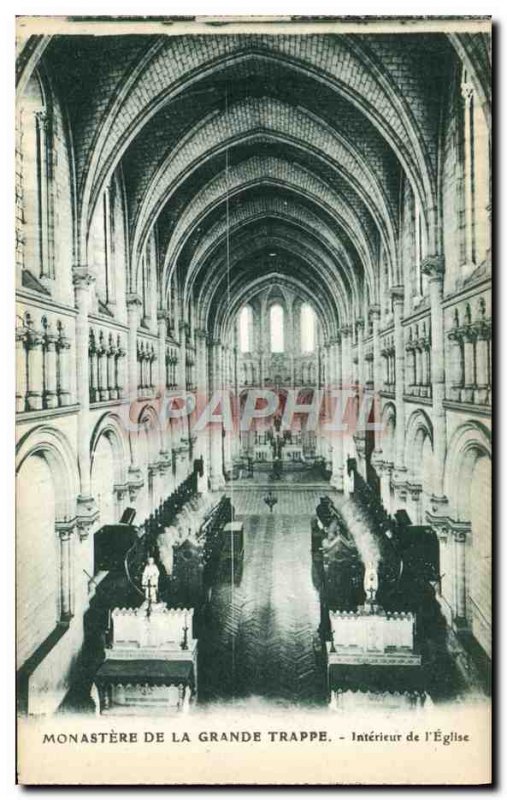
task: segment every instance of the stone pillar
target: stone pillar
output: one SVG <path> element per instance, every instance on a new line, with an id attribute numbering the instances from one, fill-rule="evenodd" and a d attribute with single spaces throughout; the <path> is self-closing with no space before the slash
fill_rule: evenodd
<path id="1" fill-rule="evenodd" d="M 262 346 L 259 351 L 259 368 L 260 372 L 259 377 L 260 378 L 259 382 L 260 388 L 264 387 L 265 369 L 265 364 L 264 351 Z"/>
<path id="2" fill-rule="evenodd" d="M 118 398 L 118 393 L 116 387 L 116 372 L 115 368 L 116 350 L 112 334 L 110 334 L 108 340 L 108 345 L 106 353 L 107 363 L 107 386 L 109 399 L 113 400 Z"/>
<path id="3" fill-rule="evenodd" d="M 323 387 L 324 391 L 324 399 L 325 415 L 328 420 L 331 420 L 333 411 L 332 404 L 332 400 L 330 396 L 330 390 L 334 382 L 335 368 L 333 360 L 333 341 L 325 343 L 323 348 L 324 360 L 325 378 Z M 325 460 L 326 470 L 332 471 L 332 436 L 321 431 L 320 436 L 321 441 L 320 446 L 320 450 Z"/>
<path id="4" fill-rule="evenodd" d="M 107 350 L 105 344 L 103 332 L 101 330 L 99 337 L 99 343 L 97 348 L 98 364 L 98 392 L 100 401 L 104 401 L 108 399 L 107 366 Z"/>
<path id="5" fill-rule="evenodd" d="M 365 375 L 364 342 L 364 320 L 361 318 L 356 321 L 357 339 L 358 343 L 357 347 L 358 363 L 357 375 L 360 394 L 364 391 L 365 384 L 366 380 Z"/>
<path id="6" fill-rule="evenodd" d="M 468 526 L 460 525 L 453 526 L 454 544 L 454 569 L 455 591 L 454 595 L 455 599 L 455 616 L 457 625 L 461 627 L 466 626 L 466 600 L 467 592 L 466 569 L 466 542 Z"/>
<path id="7" fill-rule="evenodd" d="M 27 390 L 27 406 L 28 410 L 41 410 L 43 406 L 43 354 L 42 350 L 43 338 L 41 332 L 35 330 L 29 326 L 27 333 L 26 341 L 27 349 L 28 371 Z"/>
<path id="8" fill-rule="evenodd" d="M 59 367 L 58 371 L 59 375 L 58 386 L 58 402 L 60 406 L 64 407 L 69 405 L 71 401 L 70 367 L 70 339 L 63 333 L 63 327 L 60 331 L 57 344 L 58 360 Z"/>
<path id="9" fill-rule="evenodd" d="M 485 323 L 479 323 L 476 341 L 476 379 L 477 387 L 475 400 L 480 403 L 487 403 L 490 384 L 489 363 L 489 345 L 491 334 L 490 326 Z"/>
<path id="10" fill-rule="evenodd" d="M 127 395 L 130 402 L 137 400 L 138 394 L 138 365 L 137 342 L 137 335 L 142 304 L 141 298 L 136 294 L 128 294 L 127 299 L 128 325 L 129 329 L 128 334 L 128 343 L 127 347 L 128 353 L 128 374 Z"/>
<path id="11" fill-rule="evenodd" d="M 224 469 L 226 473 L 230 474 L 232 470 L 233 458 L 233 433 L 224 429 L 223 441 L 224 463 Z M 229 348 L 226 346 L 222 346 L 222 361 L 223 391 L 228 393 L 230 398 L 231 383 L 230 370 L 230 359 Z"/>
<path id="12" fill-rule="evenodd" d="M 468 402 L 472 402 L 476 383 L 475 374 L 475 342 L 476 336 L 475 331 L 470 327 L 463 331 L 464 349 L 464 395 L 463 399 Z"/>
<path id="13" fill-rule="evenodd" d="M 126 368 L 126 352 L 121 345 L 120 337 L 118 335 L 117 340 L 115 363 L 115 382 L 117 397 L 120 399 L 124 399 L 125 395 L 125 388 L 127 383 Z"/>
<path id="14" fill-rule="evenodd" d="M 380 351 L 380 306 L 375 305 L 370 308 L 370 314 L 372 322 L 373 350 L 373 384 L 374 396 L 375 418 L 375 423 L 380 424 L 381 420 L 381 412 L 380 393 L 382 386 L 382 361 Z M 382 440 L 381 442 L 382 431 L 376 429 L 374 433 L 375 441 L 375 452 L 380 452 L 382 448 Z"/>
<path id="15" fill-rule="evenodd" d="M 436 504 L 445 504 L 444 491 L 444 475 L 446 452 L 446 423 L 445 410 L 443 405 L 445 394 L 444 341 L 443 312 L 442 307 L 443 279 L 443 257 L 433 256 L 425 259 L 422 265 L 422 272 L 428 276 L 430 297 L 431 317 L 431 338 L 432 348 L 431 371 L 433 407 L 433 428 L 434 478 L 432 502 L 432 506 L 436 511 Z"/>
<path id="16" fill-rule="evenodd" d="M 403 309 L 403 286 L 396 286 L 391 288 L 391 294 L 393 307 L 394 327 L 394 347 L 395 351 L 394 388 L 396 411 L 395 456 L 395 468 L 392 480 L 395 491 L 395 496 L 397 508 L 405 508 L 407 496 L 406 489 L 405 444 L 405 424 L 404 401 L 405 382 L 404 375 L 404 340 L 402 323 Z"/>
<path id="17" fill-rule="evenodd" d="M 73 583 L 73 549 L 74 529 L 75 523 L 64 522 L 60 523 L 56 522 L 56 528 L 60 542 L 60 617 L 61 621 L 69 621 L 73 615 L 73 596 L 74 592 Z"/>
<path id="18" fill-rule="evenodd" d="M 98 390 L 97 367 L 97 346 L 94 331 L 90 329 L 89 336 L 89 345 L 88 349 L 89 365 L 89 400 L 91 404 L 98 400 Z"/>
<path id="19" fill-rule="evenodd" d="M 464 104 L 464 183 L 465 205 L 465 255 L 466 265 L 470 266 L 474 264 L 475 257 L 474 232 L 474 209 L 473 205 L 474 199 L 473 174 L 473 142 L 471 139 L 471 126 L 472 102 L 474 95 L 473 85 L 469 82 L 464 82 L 461 87 Z"/>
<path id="20" fill-rule="evenodd" d="M 26 408 L 27 382 L 27 367 L 26 360 L 27 356 L 26 351 L 27 331 L 24 326 L 16 330 L 16 413 L 24 412 Z"/>
<path id="21" fill-rule="evenodd" d="M 166 365 L 166 346 L 167 324 L 167 311 L 164 309 L 159 309 L 157 313 L 158 329 L 158 390 L 157 394 L 159 394 L 162 398 L 165 394 L 167 380 Z"/>
<path id="22" fill-rule="evenodd" d="M 464 383 L 463 342 L 462 332 L 458 328 L 454 328 L 447 334 L 450 341 L 450 350 L 448 370 L 449 383 L 448 388 L 450 400 L 461 400 L 461 391 Z"/>
<path id="23" fill-rule="evenodd" d="M 419 388 L 424 385 L 423 367 L 423 351 L 421 343 L 417 341 L 415 350 L 416 366 L 416 384 Z"/>
<path id="24" fill-rule="evenodd" d="M 351 433 L 349 426 L 352 414 L 352 391 L 353 387 L 352 382 L 352 362 L 351 339 L 352 329 L 350 325 L 342 326 L 340 331 L 342 346 L 341 350 L 342 360 L 342 393 L 341 398 L 343 413 L 343 421 L 347 428 L 343 432 L 343 461 L 345 465 L 347 457 L 351 457 L 353 453 Z"/>
<path id="25" fill-rule="evenodd" d="M 210 454 L 210 487 L 212 491 L 219 491 L 224 487 L 222 429 L 220 425 L 215 423 L 208 426 L 209 432 Z M 209 373 L 211 377 L 209 394 L 210 399 L 214 392 L 222 388 L 222 346 L 220 341 L 215 340 L 210 343 L 209 348 Z"/>
<path id="26" fill-rule="evenodd" d="M 95 279 L 85 266 L 73 268 L 73 280 L 77 313 L 76 320 L 76 355 L 77 399 L 79 406 L 79 411 L 77 417 L 77 444 L 80 481 L 80 494 L 78 498 L 78 508 L 77 521 L 80 537 L 85 538 L 98 517 L 99 513 L 94 500 L 91 496 L 89 403 L 89 361 L 88 357 L 89 333 L 88 315 L 91 287 Z"/>
<path id="27" fill-rule="evenodd" d="M 338 491 L 343 491 L 343 473 L 344 467 L 343 444 L 343 431 L 335 431 L 331 432 L 332 446 L 332 468 L 331 483 Z M 333 366 L 331 377 L 331 386 L 333 393 L 339 395 L 342 377 L 341 372 L 342 360 L 341 345 L 340 338 L 338 338 L 332 343 L 331 350 L 331 358 Z M 335 403 L 341 403 L 341 399 L 339 396 L 331 401 L 331 413 Z"/>
<path id="28" fill-rule="evenodd" d="M 45 356 L 45 375 L 44 406 L 47 408 L 54 408 L 58 407 L 57 383 L 57 354 L 56 350 L 58 338 L 57 334 L 53 331 L 51 325 L 48 324 L 45 333 L 45 345 L 46 349 Z"/>

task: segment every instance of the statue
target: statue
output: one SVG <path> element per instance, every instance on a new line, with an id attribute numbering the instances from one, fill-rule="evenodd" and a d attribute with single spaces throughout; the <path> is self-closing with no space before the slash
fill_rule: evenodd
<path id="1" fill-rule="evenodd" d="M 378 587 L 378 576 L 375 563 L 369 561 L 366 565 L 363 584 L 366 596 L 366 602 L 372 607 L 375 603 Z"/>
<path id="2" fill-rule="evenodd" d="M 157 603 L 158 596 L 159 570 L 152 556 L 149 556 L 142 577 L 142 587 L 145 594 L 145 598 L 149 605 Z"/>

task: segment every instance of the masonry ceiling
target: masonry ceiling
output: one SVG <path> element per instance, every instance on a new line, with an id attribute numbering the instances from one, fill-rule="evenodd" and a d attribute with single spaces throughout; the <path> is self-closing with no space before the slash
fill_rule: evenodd
<path id="1" fill-rule="evenodd" d="M 95 204 L 106 181 L 116 169 L 124 182 L 129 232 L 130 279 L 133 290 L 146 237 L 156 230 L 162 290 L 167 292 L 172 275 L 185 290 L 185 297 L 206 297 L 203 322 L 218 326 L 227 316 L 226 304 L 243 302 L 251 284 L 272 272 L 269 253 L 277 251 L 277 274 L 292 277 L 313 296 L 322 313 L 345 316 L 365 285 L 372 302 L 377 296 L 381 248 L 394 277 L 400 273 L 395 243 L 399 222 L 401 181 L 406 178 L 424 210 L 428 252 L 436 246 L 438 235 L 435 171 L 442 99 L 455 71 L 456 51 L 478 70 L 485 57 L 483 38 L 408 35 L 210 36 L 190 38 L 177 36 L 55 37 L 44 46 L 43 65 L 67 112 L 75 157 L 80 258 L 86 259 L 87 234 Z M 336 304 L 324 298 L 329 290 L 337 295 Z"/>

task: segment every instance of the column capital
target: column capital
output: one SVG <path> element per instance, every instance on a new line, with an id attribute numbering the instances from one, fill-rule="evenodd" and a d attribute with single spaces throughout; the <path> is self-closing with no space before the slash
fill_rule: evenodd
<path id="1" fill-rule="evenodd" d="M 142 300 L 140 296 L 136 293 L 128 293 L 126 296 L 126 303 L 127 307 L 133 309 L 142 307 Z"/>
<path id="2" fill-rule="evenodd" d="M 42 332 L 38 331 L 31 327 L 26 328 L 26 341 L 28 349 L 32 349 L 40 346 L 43 342 L 43 336 Z"/>
<path id="3" fill-rule="evenodd" d="M 423 259 L 421 266 L 421 272 L 431 280 L 435 280 L 442 281 L 444 274 L 444 259 L 443 255 L 430 255 Z"/>
<path id="4" fill-rule="evenodd" d="M 461 93 L 465 103 L 469 104 L 475 93 L 475 89 L 471 81 L 466 80 L 461 83 Z"/>
<path id="5" fill-rule="evenodd" d="M 96 278 L 94 272 L 86 265 L 79 265 L 72 268 L 72 281 L 75 288 L 80 289 L 87 289 L 95 282 Z"/>
<path id="6" fill-rule="evenodd" d="M 348 324 L 349 325 L 344 325 L 340 327 L 339 332 L 342 337 L 350 336 L 352 333 L 352 325 Z"/>
<path id="7" fill-rule="evenodd" d="M 55 521 L 55 528 L 60 540 L 69 540 L 71 539 L 76 527 L 76 520 L 75 518 L 71 520 Z"/>
<path id="8" fill-rule="evenodd" d="M 47 131 L 51 122 L 51 113 L 47 109 L 43 109 L 35 112 L 36 123 L 40 129 Z"/>
<path id="9" fill-rule="evenodd" d="M 208 335 L 206 330 L 202 328 L 196 328 L 195 330 L 195 334 L 196 338 L 205 342 L 208 340 Z"/>
<path id="10" fill-rule="evenodd" d="M 402 303 L 404 298 L 404 289 L 403 285 L 396 285 L 391 287 L 390 292 L 391 299 L 393 304 L 398 303 Z"/>
<path id="11" fill-rule="evenodd" d="M 91 529 L 99 517 L 99 510 L 93 497 L 86 497 L 79 494 L 77 501 L 77 507 L 76 524 L 81 541 L 87 538 Z"/>
<path id="12" fill-rule="evenodd" d="M 364 328 L 364 319 L 361 317 L 357 319 L 355 323 L 357 329 L 358 328 Z"/>
<path id="13" fill-rule="evenodd" d="M 156 318 L 157 317 L 157 322 L 166 322 L 169 318 L 169 313 L 167 309 L 161 309 L 161 308 L 157 310 Z"/>
<path id="14" fill-rule="evenodd" d="M 128 469 L 128 486 L 130 501 L 134 502 L 139 492 L 144 485 L 144 481 L 141 470 L 140 468 L 131 465 Z"/>
<path id="15" fill-rule="evenodd" d="M 71 341 L 69 337 L 68 337 L 64 334 L 60 333 L 58 337 L 57 344 L 57 348 L 60 350 L 65 350 L 70 349 L 71 345 Z"/>
<path id="16" fill-rule="evenodd" d="M 369 306 L 368 313 L 369 317 L 373 320 L 379 320 L 380 318 L 381 312 L 380 305 L 376 304 Z"/>

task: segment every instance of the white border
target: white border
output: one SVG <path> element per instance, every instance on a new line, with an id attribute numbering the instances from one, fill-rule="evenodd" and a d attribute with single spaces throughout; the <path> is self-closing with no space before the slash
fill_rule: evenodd
<path id="1" fill-rule="evenodd" d="M 1 668 L 0 685 L 3 696 L 0 703 L 1 720 L 0 759 L 2 798 L 17 797 L 22 788 L 14 786 L 14 721 L 15 717 L 14 688 L 14 416 L 14 212 L 14 15 L 166 15 L 177 16 L 200 15 L 243 15 L 254 12 L 258 15 L 377 15 L 380 11 L 384 15 L 492 15 L 496 27 L 495 58 L 497 63 L 495 112 L 497 147 L 497 204 L 505 184 L 505 160 L 501 158 L 501 132 L 505 131 L 505 112 L 504 107 L 505 59 L 499 58 L 503 36 L 502 24 L 507 18 L 506 4 L 497 0 L 484 4 L 462 0 L 458 2 L 431 0 L 409 3 L 402 0 L 380 4 L 361 0 L 345 5 L 322 0 L 281 2 L 257 0 L 248 7 L 238 2 L 194 2 L 147 0 L 141 3 L 130 0 L 82 0 L 75 2 L 56 0 L 4 0 L 0 12 L 0 80 L 2 84 L 2 122 L 0 126 L 2 165 L 0 187 L 0 216 L 2 231 L 0 314 L 1 374 L 0 452 L 2 456 L 1 484 L 3 490 L 0 557 L 4 573 L 1 582 Z M 506 338 L 507 281 L 502 276 L 500 232 L 507 229 L 507 215 L 505 203 L 496 221 L 498 244 L 495 255 L 498 326 L 496 333 L 497 372 L 496 407 L 501 412 L 506 369 L 500 375 Z M 497 658 L 495 674 L 500 678 L 504 652 L 500 636 L 503 631 L 504 591 L 500 597 L 501 578 L 506 572 L 507 547 L 501 545 L 505 527 L 503 509 L 499 509 L 496 534 L 496 554 L 501 560 L 496 572 L 498 578 L 496 615 L 500 623 L 497 630 Z M 496 445 L 498 452 L 496 493 L 502 497 L 506 435 L 500 424 L 498 413 L 496 421 Z M 506 736 L 500 736 L 496 762 L 498 777 L 502 781 L 501 765 L 507 754 Z M 213 790 L 197 791 L 170 789 L 171 796 L 208 795 Z M 80 796 L 106 797 L 108 789 L 91 789 L 80 792 Z M 349 790 L 339 788 L 340 796 L 355 797 L 368 794 L 370 790 Z M 444 798 L 449 792 L 428 789 L 416 794 Z M 63 792 L 55 789 L 38 790 L 38 795 L 61 797 Z M 503 720 L 506 702 L 504 693 L 496 713 Z M 275 790 L 262 790 L 263 798 L 275 797 Z M 489 790 L 477 790 L 474 795 L 487 796 Z M 149 791 L 140 789 L 135 794 L 147 796 Z M 412 789 L 395 793 L 409 796 Z M 308 791 L 316 796 L 318 791 Z"/>

